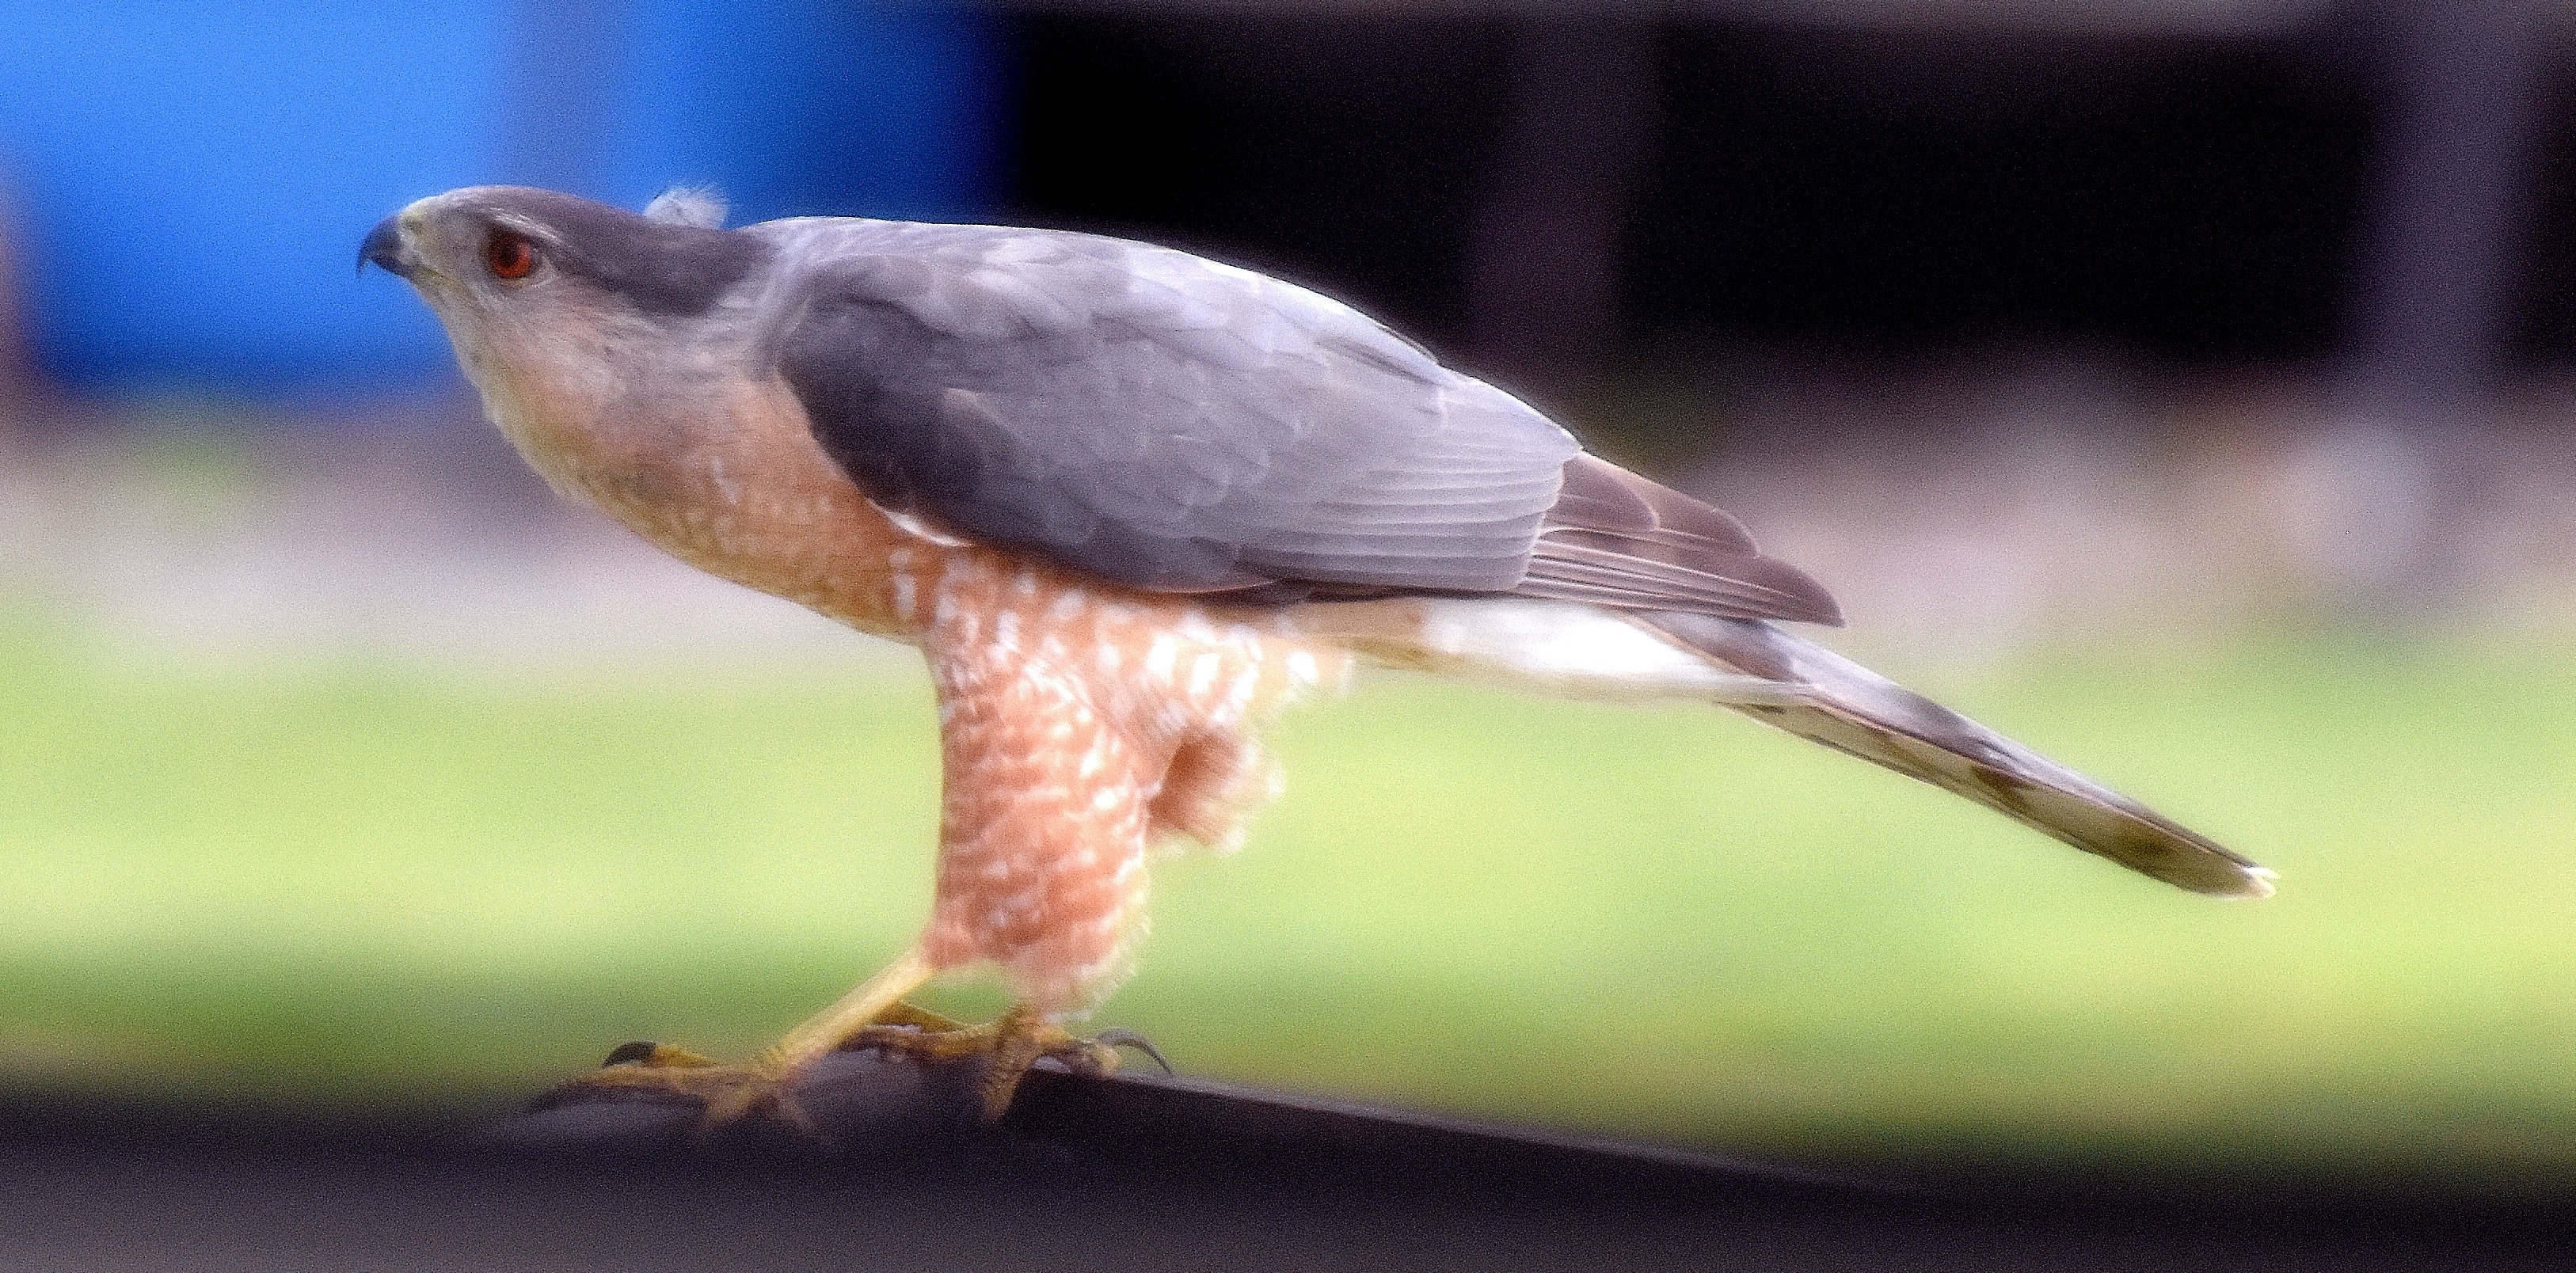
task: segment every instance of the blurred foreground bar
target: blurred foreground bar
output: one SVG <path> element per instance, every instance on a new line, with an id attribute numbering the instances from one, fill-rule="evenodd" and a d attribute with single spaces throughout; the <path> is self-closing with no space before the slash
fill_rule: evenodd
<path id="1" fill-rule="evenodd" d="M 2564 1201 L 2057 1174 L 1934 1188 L 1888 1187 L 1662 1149 L 1626 1146 L 1175 1080 L 1034 1075 L 1002 1129 L 962 1131 L 963 1081 L 870 1057 L 839 1058 L 802 1091 L 809 1111 L 845 1143 L 833 1156 L 746 1136 L 706 1151 L 685 1148 L 690 1110 L 647 1102 L 565 1106 L 475 1138 L 417 1124 L 271 1121 L 212 1113 L 0 1106 L 0 1267 L 121 1271 L 231 1269 L 973 1269 L 1015 1267 L 1158 1269 L 1992 1269 L 2002 1267 L 2447 1270 L 2561 1268 L 2576 1239 Z"/>
<path id="2" fill-rule="evenodd" d="M 1268 1173 L 1382 1174 L 1414 1184 L 1437 1180 L 1477 1189 L 1517 1183 L 1553 1193 L 1770 1185 L 1870 1192 L 1881 1188 L 1856 1180 L 1687 1151 L 1508 1127 L 1127 1070 L 1106 1080 L 1079 1079 L 1047 1063 L 1029 1073 L 1001 1128 L 979 1126 L 975 1063 L 929 1066 L 869 1053 L 841 1053 L 826 1059 L 796 1089 L 796 1100 L 828 1141 L 819 1156 L 841 1160 L 904 1159 L 972 1145 L 1043 1145 L 1096 1158 L 1228 1172 L 1257 1161 Z M 486 1144 L 537 1151 L 816 1155 L 770 1127 L 747 1127 L 716 1146 L 691 1148 L 696 1106 L 642 1097 L 580 1100 L 520 1115 L 488 1131 Z"/>

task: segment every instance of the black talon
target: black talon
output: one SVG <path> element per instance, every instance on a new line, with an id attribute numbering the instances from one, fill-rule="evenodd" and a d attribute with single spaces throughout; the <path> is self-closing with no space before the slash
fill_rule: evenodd
<path id="1" fill-rule="evenodd" d="M 1091 1041 L 1113 1048 L 1126 1047 L 1140 1051 L 1149 1057 L 1169 1076 L 1177 1076 L 1174 1068 L 1149 1039 L 1134 1031 L 1122 1028 L 1114 1028 L 1098 1032 Z"/>
<path id="2" fill-rule="evenodd" d="M 651 1041 L 630 1041 L 617 1045 L 601 1064 L 602 1069 L 623 1064 L 639 1064 L 649 1061 L 654 1055 L 659 1045 Z"/>

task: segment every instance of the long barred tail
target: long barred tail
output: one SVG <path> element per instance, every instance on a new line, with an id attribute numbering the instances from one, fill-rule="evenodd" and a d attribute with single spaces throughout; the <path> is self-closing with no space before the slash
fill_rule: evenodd
<path id="1" fill-rule="evenodd" d="M 1778 728 L 1958 794 L 2090 853 L 2191 891 L 2219 897 L 2258 898 L 2273 893 L 2273 873 L 2101 785 L 1846 659 L 1764 623 L 1677 612 L 1653 612 L 1633 616 L 1737 672 L 1796 687 L 1784 701 L 1727 704 Z"/>

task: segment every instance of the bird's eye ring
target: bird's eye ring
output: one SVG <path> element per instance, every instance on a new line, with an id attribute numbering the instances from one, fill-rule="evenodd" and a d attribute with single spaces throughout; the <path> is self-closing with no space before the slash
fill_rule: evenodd
<path id="1" fill-rule="evenodd" d="M 520 280 L 533 272 L 538 262 L 538 254 L 534 243 L 525 235 L 502 229 L 493 229 L 484 244 L 485 265 L 495 277 L 505 280 Z"/>

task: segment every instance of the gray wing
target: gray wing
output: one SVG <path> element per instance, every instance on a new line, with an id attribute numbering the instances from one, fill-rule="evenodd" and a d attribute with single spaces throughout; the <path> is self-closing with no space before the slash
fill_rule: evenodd
<path id="1" fill-rule="evenodd" d="M 1736 560 L 1761 562 L 1741 533 L 1706 537 L 1714 510 L 1668 534 L 1656 510 L 1544 416 L 1498 389 L 1453 371 L 1352 308 L 1282 281 L 1163 248 L 1073 233 L 862 221 L 815 221 L 753 227 L 777 240 L 794 286 L 782 290 L 767 346 L 825 448 L 873 500 L 986 542 L 1017 546 L 1093 574 L 1149 590 L 1276 595 L 1518 591 L 1762 617 L 1814 617 L 1815 605 L 1768 571 L 1731 569 Z"/>

